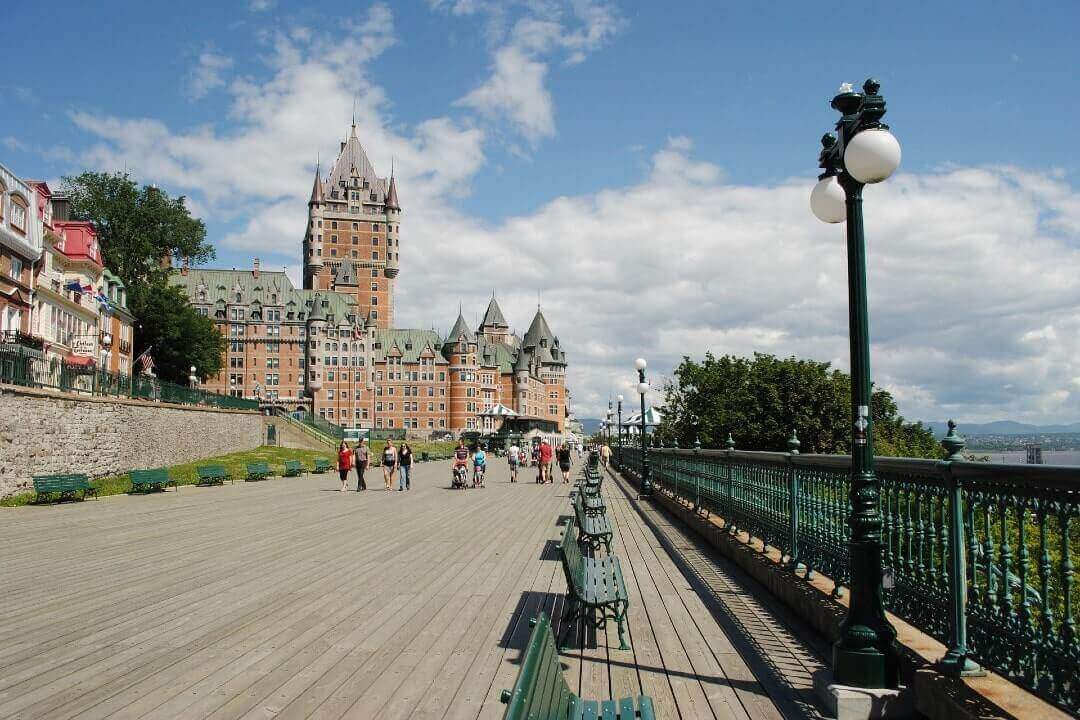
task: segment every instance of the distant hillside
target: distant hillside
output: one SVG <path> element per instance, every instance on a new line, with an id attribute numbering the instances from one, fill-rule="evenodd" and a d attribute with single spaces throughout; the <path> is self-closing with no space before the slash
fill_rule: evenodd
<path id="1" fill-rule="evenodd" d="M 1048 425 L 1035 425 L 1006 420 L 987 423 L 969 423 L 957 422 L 958 431 L 963 435 L 1028 435 L 1074 433 L 1080 432 L 1080 422 L 1068 424 Z M 929 426 L 937 437 L 943 437 L 947 431 L 947 422 L 943 421 L 923 422 Z"/>
<path id="2" fill-rule="evenodd" d="M 600 430 L 602 419 L 584 418 L 579 419 L 583 427 L 583 430 L 586 436 L 590 436 L 598 432 Z"/>

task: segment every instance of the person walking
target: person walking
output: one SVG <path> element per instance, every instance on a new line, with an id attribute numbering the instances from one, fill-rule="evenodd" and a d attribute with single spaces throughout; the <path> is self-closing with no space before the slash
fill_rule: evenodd
<path id="1" fill-rule="evenodd" d="M 600 457 L 602 464 L 605 468 L 608 466 L 611 453 L 610 445 L 605 444 L 600 445 Z"/>
<path id="2" fill-rule="evenodd" d="M 346 442 L 342 440 L 339 446 L 338 455 L 338 469 L 341 482 L 340 492 L 345 492 L 346 488 L 347 478 L 353 462 L 353 452 L 348 446 Z"/>
<path id="3" fill-rule="evenodd" d="M 411 469 L 413 457 L 412 451 L 407 442 L 403 442 L 398 453 L 398 462 L 399 474 L 398 491 L 410 490 L 411 476 Z"/>
<path id="4" fill-rule="evenodd" d="M 388 439 L 382 455 L 382 460 L 385 489 L 387 491 L 391 491 L 398 460 L 397 450 L 391 439 Z"/>
<path id="5" fill-rule="evenodd" d="M 516 443 L 512 443 L 507 452 L 508 464 L 509 464 L 511 483 L 516 483 L 517 477 L 518 467 L 520 459 L 521 451 Z"/>
<path id="6" fill-rule="evenodd" d="M 568 445 L 564 442 L 559 448 L 557 452 L 557 458 L 560 469 L 563 475 L 564 485 L 570 482 L 571 458 L 571 451 Z"/>
<path id="7" fill-rule="evenodd" d="M 553 457 L 553 449 L 546 439 L 542 439 L 539 449 L 540 475 L 543 482 L 549 483 L 553 482 L 551 474 L 552 461 Z"/>
<path id="8" fill-rule="evenodd" d="M 365 473 L 370 461 L 369 454 L 369 450 L 366 438 L 363 438 L 356 448 L 354 455 L 354 462 L 358 479 L 357 492 L 366 490 Z"/>

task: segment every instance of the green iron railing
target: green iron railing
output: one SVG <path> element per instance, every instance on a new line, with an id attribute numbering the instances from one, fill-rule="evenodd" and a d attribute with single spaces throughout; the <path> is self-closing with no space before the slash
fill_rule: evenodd
<path id="1" fill-rule="evenodd" d="M 0 349 L 0 382 L 34 388 L 49 389 L 100 396 L 110 396 L 180 404 L 197 405 L 228 409 L 258 410 L 259 406 L 257 401 L 234 397 L 191 388 L 143 375 L 133 376 L 97 369 L 70 365 L 57 358 L 46 359 L 15 349 Z"/>
<path id="2" fill-rule="evenodd" d="M 881 493 L 884 598 L 887 609 L 951 648 L 942 667 L 969 658 L 1075 713 L 1080 707 L 1080 655 L 1074 606 L 1075 557 L 1080 551 L 1080 468 L 879 457 L 874 460 Z M 806 579 L 819 572 L 832 580 L 836 596 L 848 585 L 848 526 L 850 457 L 773 452 L 649 449 L 653 488 L 687 503 L 701 513 L 717 515 L 731 534 L 745 531 L 779 552 L 790 571 L 804 570 Z M 621 472 L 635 482 L 641 465 L 640 449 L 623 446 Z"/>
<path id="3" fill-rule="evenodd" d="M 336 443 L 341 441 L 344 437 L 344 429 L 340 426 L 329 422 L 323 418 L 307 413 L 290 413 L 285 407 L 276 406 L 272 409 L 274 414 L 300 426 L 325 440 Z"/>

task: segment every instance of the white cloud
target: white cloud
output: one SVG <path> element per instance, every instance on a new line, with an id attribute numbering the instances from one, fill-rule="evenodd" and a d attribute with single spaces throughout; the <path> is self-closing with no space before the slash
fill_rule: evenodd
<path id="1" fill-rule="evenodd" d="M 488 227 L 443 205 L 408 208 L 398 315 L 402 322 L 428 325 L 432 308 L 483 308 L 487 289 L 460 283 L 460 267 L 483 257 L 508 318 L 523 329 L 534 311 L 540 289 L 545 313 L 570 354 L 570 382 L 582 414 L 594 416 L 605 407 L 608 391 L 634 397 L 633 358 L 647 356 L 655 389 L 685 354 L 767 352 L 826 360 L 847 369 L 847 279 L 843 227 L 819 224 L 808 211 L 809 176 L 766 187 L 727 184 L 720 168 L 692 158 L 689 143 L 677 138 L 653 155 L 650 175 L 637 184 L 578 197 L 555 198 L 535 212 Z M 874 379 L 895 392 L 907 416 L 935 420 L 954 413 L 971 422 L 993 419 L 1069 419 L 1080 413 L 1080 394 L 1068 378 L 1080 377 L 1080 287 L 1073 280 L 1080 271 L 1077 237 L 1062 235 L 1057 222 L 1079 195 L 1057 176 L 1000 168 L 962 168 L 921 176 L 902 174 L 866 192 Z"/>
<path id="2" fill-rule="evenodd" d="M 207 49 L 199 54 L 198 62 L 191 72 L 188 81 L 188 94 L 191 99 L 196 100 L 203 98 L 213 90 L 224 86 L 225 82 L 224 73 L 233 67 L 233 60 L 230 58 Z"/>
<path id="3" fill-rule="evenodd" d="M 457 104 L 476 110 L 486 120 L 503 120 L 532 146 L 556 133 L 554 103 L 546 82 L 551 63 L 562 56 L 564 66 L 579 64 L 616 34 L 622 26 L 623 20 L 611 4 L 597 0 L 549 0 L 529 2 L 510 0 L 428 0 L 431 8 L 459 16 L 483 15 L 486 19 L 486 32 L 493 47 L 490 74 L 482 83 L 460 99 Z"/>
<path id="4" fill-rule="evenodd" d="M 250 0 L 248 5 L 250 10 L 253 12 L 262 12 L 271 9 L 275 4 L 274 0 Z"/>
<path id="5" fill-rule="evenodd" d="M 458 104 L 469 107 L 490 118 L 504 116 L 529 140 L 533 142 L 555 134 L 554 110 L 551 96 L 544 83 L 548 65 L 528 58 L 519 48 L 508 46 L 496 52 L 492 75 L 480 86 L 459 100 Z"/>

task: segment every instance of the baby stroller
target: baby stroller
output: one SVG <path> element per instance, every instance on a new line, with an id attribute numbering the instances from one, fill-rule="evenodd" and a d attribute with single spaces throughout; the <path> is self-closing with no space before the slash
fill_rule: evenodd
<path id="1" fill-rule="evenodd" d="M 455 464 L 453 469 L 452 488 L 459 489 L 465 489 L 468 476 L 468 470 L 466 464 Z"/>

